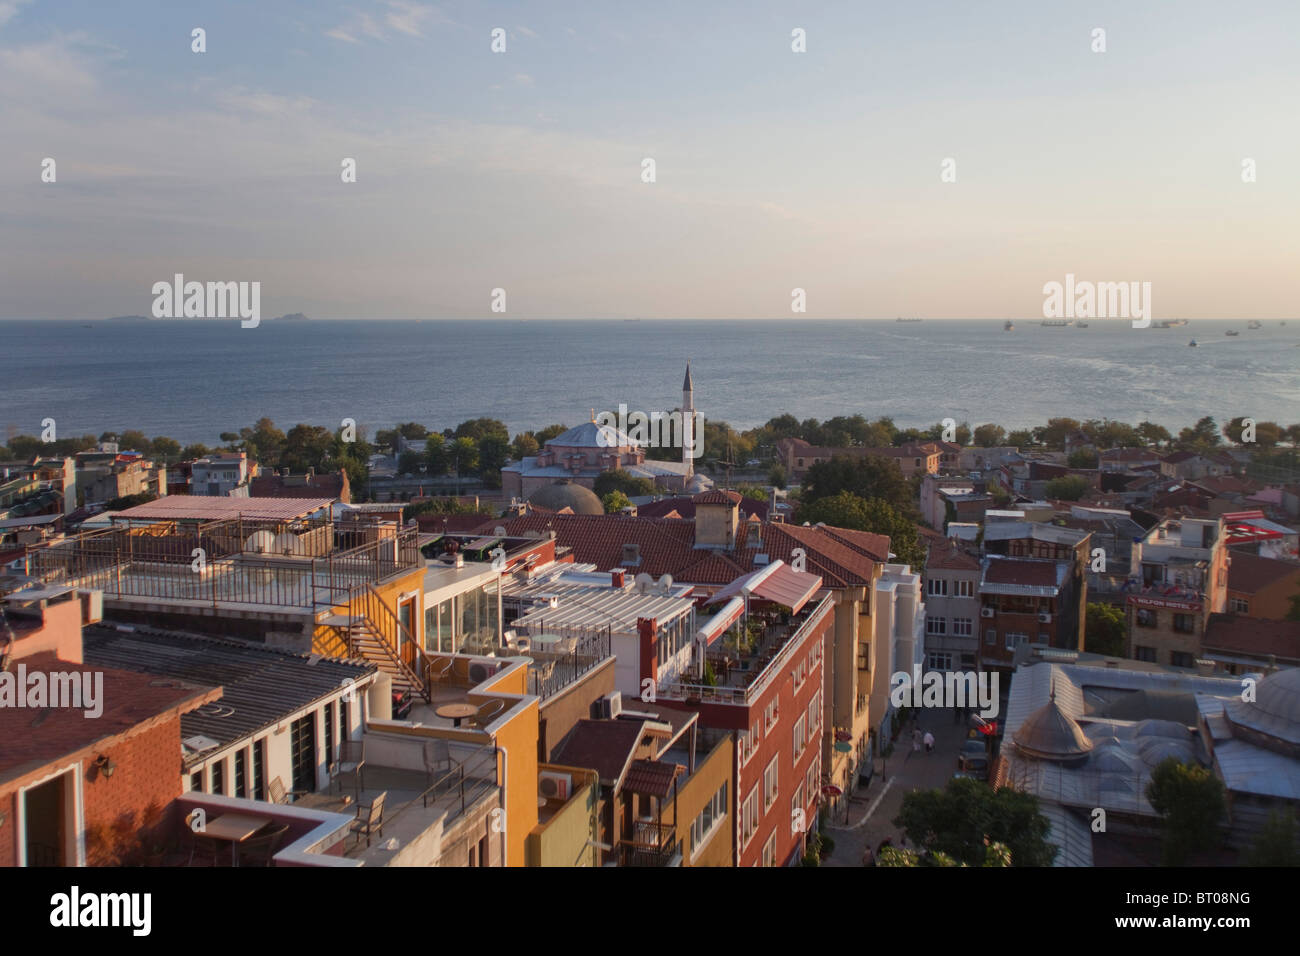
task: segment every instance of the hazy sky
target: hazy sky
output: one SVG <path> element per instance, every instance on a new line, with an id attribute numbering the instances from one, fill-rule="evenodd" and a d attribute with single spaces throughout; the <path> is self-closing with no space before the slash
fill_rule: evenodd
<path id="1" fill-rule="evenodd" d="M 189 280 L 260 280 L 263 316 L 298 310 L 320 318 L 488 317 L 492 288 L 507 289 L 508 317 L 790 317 L 791 288 L 805 288 L 809 318 L 1041 316 L 1044 283 L 1065 278 L 1151 281 L 1155 316 L 1295 318 L 1300 255 L 1300 10 L 1298 2 L 934 2 L 810 4 L 665 2 L 646 3 L 170 2 L 0 0 L 0 318 L 89 318 L 150 312 L 152 284 L 181 271 Z M 343 158 L 357 159 L 357 183 L 340 182 Z M 190 52 L 193 27 L 206 29 L 207 53 Z M 507 52 L 490 52 L 492 28 L 507 30 Z M 56 159 L 57 183 L 41 183 L 43 158 Z M 791 52 L 792 29 L 806 30 L 807 53 Z M 940 182 L 941 162 L 956 159 L 957 182 Z M 1258 182 L 1242 183 L 1242 159 L 1255 159 Z M 657 182 L 641 182 L 642 158 L 655 159 Z M 1106 29 L 1106 53 L 1091 52 L 1095 27 Z"/>

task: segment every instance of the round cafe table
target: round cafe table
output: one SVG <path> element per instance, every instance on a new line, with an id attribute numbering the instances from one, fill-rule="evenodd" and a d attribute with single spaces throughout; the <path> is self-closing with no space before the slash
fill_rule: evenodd
<path id="1" fill-rule="evenodd" d="M 453 703 L 440 706 L 435 711 L 436 715 L 445 719 L 452 719 L 454 727 L 459 727 L 463 719 L 474 716 L 478 710 L 476 706 L 465 703 Z"/>

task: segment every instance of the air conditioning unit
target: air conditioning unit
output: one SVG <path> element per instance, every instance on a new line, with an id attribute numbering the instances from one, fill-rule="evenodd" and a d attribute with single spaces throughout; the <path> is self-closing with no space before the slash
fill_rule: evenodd
<path id="1" fill-rule="evenodd" d="M 1041 623 L 1050 623 L 1052 620 L 1052 614 L 1047 612 L 1040 612 L 1038 616 L 1038 621 Z"/>
<path id="2" fill-rule="evenodd" d="M 621 692 L 616 691 L 595 700 L 592 707 L 594 719 L 614 719 L 620 716 L 622 710 Z"/>
<path id="3" fill-rule="evenodd" d="M 497 670 L 497 664 L 475 661 L 469 665 L 469 674 L 470 680 L 476 684 L 480 683 L 495 674 Z"/>
<path id="4" fill-rule="evenodd" d="M 990 607 L 981 608 L 981 618 L 993 618 L 995 615 L 995 610 Z"/>
<path id="5" fill-rule="evenodd" d="M 539 796 L 546 799 L 567 800 L 572 792 L 572 774 L 549 771 L 540 771 L 539 776 Z"/>

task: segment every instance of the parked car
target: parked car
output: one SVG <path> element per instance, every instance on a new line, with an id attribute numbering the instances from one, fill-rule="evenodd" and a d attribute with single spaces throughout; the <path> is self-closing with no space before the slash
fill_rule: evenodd
<path id="1" fill-rule="evenodd" d="M 983 738 L 969 738 L 963 741 L 959 752 L 959 756 L 972 756 L 987 757 L 987 746 Z"/>
<path id="2" fill-rule="evenodd" d="M 986 756 L 963 755 L 958 758 L 958 771 L 981 781 L 987 781 L 989 776 L 989 762 Z"/>

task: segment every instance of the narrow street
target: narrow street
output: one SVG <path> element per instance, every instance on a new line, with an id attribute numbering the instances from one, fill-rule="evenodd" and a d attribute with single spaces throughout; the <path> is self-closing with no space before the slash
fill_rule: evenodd
<path id="1" fill-rule="evenodd" d="M 874 849 L 883 839 L 890 838 L 895 846 L 902 845 L 902 832 L 892 822 L 899 812 L 905 795 L 912 790 L 942 788 L 957 770 L 957 757 L 962 742 L 970 734 L 967 721 L 955 722 L 952 708 L 927 708 L 919 711 L 918 722 L 904 726 L 896 741 L 894 753 L 887 760 L 877 757 L 876 772 L 869 787 L 855 791 L 849 804 L 847 825 L 843 800 L 832 814 L 825 831 L 835 842 L 835 849 L 822 866 L 862 866 L 864 849 L 869 845 Z M 912 752 L 912 730 L 915 725 L 924 734 L 927 730 L 935 736 L 935 750 L 929 754 Z"/>

